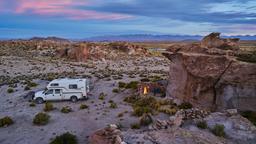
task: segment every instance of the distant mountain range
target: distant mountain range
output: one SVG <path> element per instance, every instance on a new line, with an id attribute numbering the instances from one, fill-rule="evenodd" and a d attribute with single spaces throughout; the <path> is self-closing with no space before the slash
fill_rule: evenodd
<path id="1" fill-rule="evenodd" d="M 96 42 L 103 41 L 122 41 L 139 42 L 156 41 L 197 41 L 201 40 L 204 36 L 196 35 L 151 35 L 141 34 L 138 34 L 134 35 L 126 35 L 108 36 L 103 36 L 93 37 L 85 39 L 82 40 L 87 41 L 98 41 Z M 221 37 L 228 38 L 239 38 L 242 40 L 256 40 L 256 35 L 252 36 L 248 35 L 242 36 L 243 35 L 239 35 L 235 36 L 223 36 Z"/>
<path id="2" fill-rule="evenodd" d="M 138 42 L 142 42 L 159 41 L 198 41 L 202 39 L 204 37 L 200 35 L 160 35 L 140 34 L 134 34 L 132 35 L 120 35 L 100 36 L 87 38 L 81 39 L 68 39 L 56 37 L 35 37 L 25 40 L 48 40 L 61 42 L 76 41 L 80 41 L 99 42 L 106 42 L 119 41 Z M 242 40 L 256 40 L 256 35 L 239 35 L 235 36 L 223 36 L 221 37 L 228 38 L 239 38 Z M 0 39 L 3 40 L 13 40 L 11 39 Z M 21 39 L 15 39 L 18 40 L 23 40 Z"/>

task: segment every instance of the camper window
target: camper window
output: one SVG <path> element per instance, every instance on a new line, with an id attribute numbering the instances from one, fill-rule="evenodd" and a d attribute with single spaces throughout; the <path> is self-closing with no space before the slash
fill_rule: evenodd
<path id="1" fill-rule="evenodd" d="M 75 84 L 71 84 L 70 86 L 69 84 L 69 89 L 77 89 L 77 85 Z"/>
<path id="2" fill-rule="evenodd" d="M 55 89 L 55 94 L 60 94 L 61 90 L 59 89 Z"/>
<path id="3" fill-rule="evenodd" d="M 53 94 L 53 90 L 48 90 L 46 93 L 46 95 Z"/>
<path id="4" fill-rule="evenodd" d="M 57 83 L 53 83 L 49 86 L 59 86 L 59 84 Z"/>

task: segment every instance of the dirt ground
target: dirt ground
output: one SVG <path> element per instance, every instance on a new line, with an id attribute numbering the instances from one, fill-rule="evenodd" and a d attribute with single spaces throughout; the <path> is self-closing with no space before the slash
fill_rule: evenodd
<path id="1" fill-rule="evenodd" d="M 118 82 L 138 81 L 143 78 L 139 75 L 159 75 L 164 77 L 168 71 L 168 60 L 158 57 L 154 57 L 136 58 L 128 60 L 110 61 L 106 60 L 100 61 L 89 61 L 84 63 L 61 61 L 49 61 L 45 59 L 28 59 L 20 57 L 6 57 L 2 56 L 0 60 L 0 76 L 11 78 L 14 78 L 19 75 L 25 75 L 29 77 L 35 75 L 45 73 L 77 72 L 79 76 L 73 75 L 70 77 L 76 78 L 82 75 L 88 75 L 92 76 L 90 79 L 94 86 L 93 90 L 90 93 L 89 100 L 82 100 L 75 103 L 68 101 L 52 102 L 56 109 L 47 113 L 51 116 L 49 123 L 44 126 L 37 126 L 33 125 L 33 119 L 36 114 L 43 111 L 44 104 L 38 104 L 34 107 L 29 107 L 30 101 L 23 97 L 30 91 L 35 91 L 43 90 L 49 81 L 39 78 L 34 78 L 33 81 L 39 85 L 28 91 L 23 90 L 25 86 L 20 81 L 16 86 L 13 93 L 8 93 L 7 90 L 10 86 L 6 84 L 2 84 L 0 88 L 0 117 L 9 116 L 14 120 L 14 124 L 8 127 L 0 128 L 0 144 L 44 144 L 48 143 L 56 136 L 66 132 L 71 132 L 77 136 L 79 143 L 88 143 L 88 136 L 98 129 L 102 128 L 109 124 L 118 124 L 122 125 L 123 129 L 130 129 L 130 125 L 138 121 L 138 117 L 131 116 L 132 108 L 131 106 L 122 100 L 127 96 L 132 95 L 136 91 L 129 90 L 125 90 L 119 93 L 113 93 L 112 90 L 118 87 Z M 111 71 L 119 72 L 119 77 L 121 74 L 121 79 L 114 79 L 110 73 L 110 77 L 102 78 L 97 78 L 97 74 L 100 70 L 103 74 L 107 66 Z M 63 106 L 70 106 L 73 110 L 71 113 L 65 114 L 60 111 Z M 109 100 L 113 101 L 117 104 L 117 108 L 113 109 L 109 107 Z M 85 104 L 89 106 L 89 109 L 80 110 L 79 108 L 81 104 Z M 104 100 L 100 100 L 99 96 L 102 92 L 107 95 Z M 124 113 L 123 117 L 118 117 L 118 113 Z M 138 72 L 131 77 L 131 73 L 135 71 Z"/>

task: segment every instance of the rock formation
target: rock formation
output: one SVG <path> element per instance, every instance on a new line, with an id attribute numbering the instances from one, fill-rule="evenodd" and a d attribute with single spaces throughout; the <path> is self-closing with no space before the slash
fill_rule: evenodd
<path id="1" fill-rule="evenodd" d="M 174 99 L 176 103 L 180 103 L 183 101 L 189 102 L 196 106 L 210 110 L 236 108 L 239 110 L 256 110 L 256 64 L 252 63 L 239 61 L 236 56 L 239 55 L 239 51 L 237 50 L 237 46 L 231 46 L 229 40 L 224 40 L 219 38 L 219 34 L 214 33 L 205 37 L 200 44 L 176 45 L 170 47 L 169 52 L 164 53 L 165 56 L 172 61 L 170 65 L 169 79 L 169 83 L 167 87 L 167 97 Z M 227 51 L 226 46 L 223 49 L 224 44 L 230 46 Z"/>

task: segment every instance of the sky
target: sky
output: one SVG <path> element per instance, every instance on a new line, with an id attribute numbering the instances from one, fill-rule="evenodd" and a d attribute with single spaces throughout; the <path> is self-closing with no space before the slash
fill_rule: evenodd
<path id="1" fill-rule="evenodd" d="M 177 35 L 205 35 L 211 32 L 220 32 L 224 35 L 256 35 L 256 0 L 0 0 L 0 38 L 28 38 L 36 36 L 45 37 L 50 36 L 54 36 L 66 38 L 85 38 L 97 36 L 112 35 L 141 34 L 145 34 L 164 35 L 168 34 Z"/>

